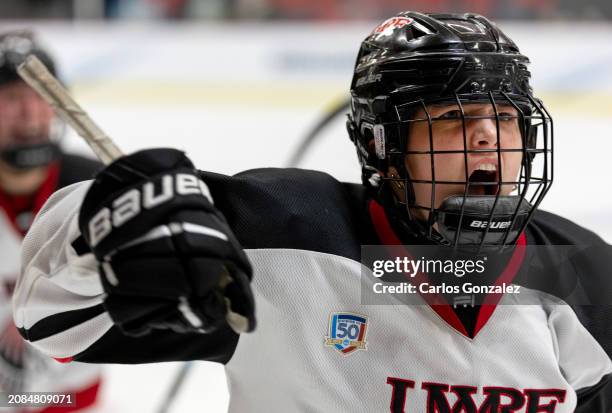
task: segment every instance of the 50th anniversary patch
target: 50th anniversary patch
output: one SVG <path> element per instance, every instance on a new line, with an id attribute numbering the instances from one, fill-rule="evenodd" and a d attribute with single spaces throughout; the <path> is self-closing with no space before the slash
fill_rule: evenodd
<path id="1" fill-rule="evenodd" d="M 328 335 L 325 341 L 325 346 L 331 346 L 343 355 L 347 355 L 359 350 L 366 350 L 366 333 L 368 320 L 366 316 L 344 312 L 339 312 L 330 314 L 329 322 Z"/>

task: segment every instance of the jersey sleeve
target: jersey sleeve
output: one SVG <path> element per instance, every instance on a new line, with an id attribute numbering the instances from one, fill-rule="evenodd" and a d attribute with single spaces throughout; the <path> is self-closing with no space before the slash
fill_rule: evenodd
<path id="1" fill-rule="evenodd" d="M 580 328 L 585 329 L 599 344 L 611 359 L 612 355 L 612 307 L 610 299 L 612 290 L 610 289 L 609 272 L 612 262 L 612 256 L 610 246 L 594 233 L 564 218 L 548 212 L 539 210 L 534 214 L 534 219 L 528 228 L 528 236 L 534 244 L 543 245 L 577 245 L 583 247 L 582 253 L 572 257 L 572 267 L 576 282 L 565 284 L 570 285 L 576 285 L 579 293 L 565 299 L 575 312 L 581 324 Z M 600 382 L 577 390 L 578 396 L 578 413 L 608 412 L 612 411 L 612 379 L 604 376 Z M 563 284 L 564 280 L 559 281 L 553 284 Z M 567 333 L 560 335 L 569 337 Z M 561 340 L 569 344 L 565 338 Z"/>
<path id="2" fill-rule="evenodd" d="M 91 362 L 138 363 L 162 361 L 199 359 L 223 362 L 229 360 L 239 337 L 227 327 L 211 334 L 179 334 L 161 330 L 136 338 L 125 336 L 114 325 L 103 304 L 103 291 L 99 278 L 96 259 L 83 242 L 77 223 L 80 204 L 91 182 L 87 181 L 69 186 L 55 193 L 47 202 L 37 217 L 24 241 L 22 251 L 22 273 L 17 283 L 13 297 L 13 310 L 15 323 L 23 337 L 43 352 L 61 361 L 77 360 Z"/>
<path id="3" fill-rule="evenodd" d="M 134 363 L 197 359 L 210 360 L 225 363 L 232 357 L 239 337 L 228 326 L 207 334 L 178 334 L 159 329 L 139 338 L 126 337 L 114 325 L 104 307 L 103 294 L 96 261 L 79 232 L 77 222 L 80 203 L 90 185 L 88 181 L 69 186 L 57 192 L 50 198 L 32 226 L 23 246 L 22 272 L 14 297 L 14 317 L 22 336 L 44 352 L 56 358 L 93 362 Z M 292 169 L 268 168 L 243 172 L 232 177 L 201 171 L 201 177 L 209 188 L 216 206 L 224 215 L 242 246 L 246 250 L 269 248 L 287 248 L 323 252 L 358 260 L 360 256 L 359 215 L 352 207 L 359 205 L 340 182 L 321 172 Z"/>
<path id="4" fill-rule="evenodd" d="M 578 412 L 608 412 L 608 410 L 599 410 L 592 407 L 596 405 L 611 407 L 609 403 L 609 389 L 612 378 L 612 362 L 604 350 L 580 321 L 570 306 L 557 302 L 550 305 L 548 322 L 552 337 L 554 347 L 560 369 L 565 378 L 575 391 L 578 397 Z"/>

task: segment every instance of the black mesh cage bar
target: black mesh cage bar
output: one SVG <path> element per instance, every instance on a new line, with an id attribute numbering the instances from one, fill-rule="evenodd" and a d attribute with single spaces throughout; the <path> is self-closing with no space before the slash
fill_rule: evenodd
<path id="1" fill-rule="evenodd" d="M 400 177 L 382 176 L 383 181 L 402 182 L 404 198 L 397 201 L 404 205 L 408 216 L 417 220 L 423 235 L 440 239 L 444 244 L 456 247 L 468 245 L 481 249 L 495 245 L 514 244 L 552 183 L 553 126 L 551 117 L 540 101 L 528 95 L 512 95 L 503 91 L 490 91 L 476 97 L 457 94 L 444 100 L 426 102 L 421 100 L 395 106 L 398 121 L 385 124 L 386 128 L 393 128 L 399 136 L 397 147 L 387 148 L 387 162 L 401 169 Z M 429 160 L 428 177 L 409 172 L 419 159 L 420 173 L 424 174 L 423 163 L 426 156 Z M 476 173 L 475 164 L 480 161 L 486 164 L 488 158 L 496 169 L 485 174 L 485 168 Z M 446 173 L 445 168 L 456 168 L 459 162 L 461 156 L 461 179 L 447 179 L 448 176 L 458 177 L 458 173 Z M 487 144 L 479 145 L 476 128 L 481 128 L 491 135 L 482 140 Z M 484 207 L 478 214 L 471 206 L 475 203 Z M 421 139 L 421 146 L 410 145 L 413 139 Z M 418 129 L 423 136 L 416 136 L 418 124 L 423 124 Z M 425 186 L 429 188 L 428 196 L 423 196 Z M 450 125 L 450 129 L 441 129 L 441 125 Z M 487 126 L 480 122 L 490 122 Z"/>
<path id="2" fill-rule="evenodd" d="M 485 226 L 485 230 L 481 237 L 481 241 L 479 247 L 479 251 L 484 245 L 488 234 L 492 225 L 491 225 L 495 210 L 497 206 L 502 189 L 501 181 L 503 181 L 503 168 L 501 156 L 501 140 L 500 121 L 498 107 L 492 92 L 489 92 L 488 97 L 489 95 L 490 102 L 494 112 L 496 135 L 495 139 L 498 170 L 498 186 L 492 208 L 487 219 L 487 225 Z M 518 213 L 520 202 L 519 202 L 515 211 L 514 214 Z M 511 229 L 509 225 L 506 234 L 506 238 Z M 461 227 L 458 227 L 457 232 L 461 232 Z M 525 136 L 522 132 L 521 136 Z M 465 197 L 463 201 L 465 203 Z M 523 142 L 523 147 L 525 146 Z M 463 121 L 464 125 L 465 121 Z"/>

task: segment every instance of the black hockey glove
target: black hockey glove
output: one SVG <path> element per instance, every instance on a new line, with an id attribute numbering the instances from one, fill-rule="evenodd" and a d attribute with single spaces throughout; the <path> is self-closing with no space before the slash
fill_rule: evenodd
<path id="1" fill-rule="evenodd" d="M 254 303 L 250 285 L 252 270 L 247 258 L 221 213 L 213 206 L 207 187 L 200 179 L 192 163 L 182 152 L 172 149 L 150 149 L 120 158 L 99 173 L 85 197 L 80 210 L 79 225 L 82 234 L 99 262 L 102 285 L 106 293 L 104 304 L 115 324 L 127 335 L 142 335 L 153 329 L 171 329 L 177 332 L 210 332 L 227 322 L 237 331 L 250 331 L 255 328 Z"/>

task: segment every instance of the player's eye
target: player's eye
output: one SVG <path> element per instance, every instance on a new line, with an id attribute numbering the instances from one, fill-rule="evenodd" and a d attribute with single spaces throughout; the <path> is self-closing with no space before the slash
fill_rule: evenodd
<path id="1" fill-rule="evenodd" d="M 450 110 L 443 113 L 437 117 L 438 119 L 451 120 L 457 119 L 461 119 L 461 111 L 459 110 Z"/>
<path id="2" fill-rule="evenodd" d="M 516 114 L 509 112 L 501 112 L 498 114 L 499 116 L 500 121 L 510 121 L 516 119 Z"/>

